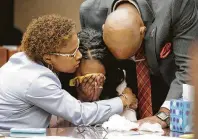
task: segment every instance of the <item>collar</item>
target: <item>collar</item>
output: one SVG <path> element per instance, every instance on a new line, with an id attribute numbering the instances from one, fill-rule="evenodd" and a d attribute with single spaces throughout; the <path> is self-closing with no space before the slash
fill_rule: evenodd
<path id="1" fill-rule="evenodd" d="M 134 6 L 136 6 L 134 7 L 138 10 L 139 14 L 140 12 L 138 5 L 132 0 L 118 0 L 118 2 L 117 0 L 113 6 L 112 11 L 115 11 L 118 5 L 123 2 L 128 2 L 132 4 Z"/>
<path id="2" fill-rule="evenodd" d="M 155 17 L 155 15 L 152 8 L 152 4 L 150 0 L 117 0 L 119 1 L 114 1 L 112 5 L 111 11 L 114 11 L 118 5 L 119 4 L 122 2 L 128 2 L 134 5 L 141 14 L 141 18 L 142 16 L 143 21 L 146 25 L 146 27 L 148 23 L 152 23 L 154 21 Z"/>

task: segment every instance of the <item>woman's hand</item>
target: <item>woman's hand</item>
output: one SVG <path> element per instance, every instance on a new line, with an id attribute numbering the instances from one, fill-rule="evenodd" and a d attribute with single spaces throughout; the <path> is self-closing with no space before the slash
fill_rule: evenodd
<path id="1" fill-rule="evenodd" d="M 120 97 L 122 100 L 124 107 L 128 107 L 132 109 L 136 110 L 138 106 L 138 101 L 135 94 L 133 94 L 131 89 L 127 87 L 126 87 L 121 96 Z"/>
<path id="2" fill-rule="evenodd" d="M 82 101 L 87 101 L 89 102 L 98 100 L 102 91 L 103 88 L 102 88 L 105 81 L 105 76 L 103 74 L 100 74 L 96 75 L 92 75 L 84 78 L 81 84 L 77 82 L 79 81 L 77 80 L 76 86 L 78 94 L 78 98 Z"/>
<path id="3" fill-rule="evenodd" d="M 70 126 L 70 122 L 69 122 L 65 120 L 61 117 L 59 117 L 52 115 L 52 117 L 50 123 L 50 128 L 61 128 Z"/>

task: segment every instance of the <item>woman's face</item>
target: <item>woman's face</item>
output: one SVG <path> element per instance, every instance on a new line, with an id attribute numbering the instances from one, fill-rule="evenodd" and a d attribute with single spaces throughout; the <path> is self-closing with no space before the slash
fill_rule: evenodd
<path id="1" fill-rule="evenodd" d="M 51 62 L 52 64 L 54 69 L 59 72 L 71 73 L 75 72 L 78 67 L 79 67 L 80 61 L 82 57 L 82 55 L 78 49 L 79 47 L 79 40 L 77 36 L 77 34 L 74 34 L 69 40 L 62 43 L 62 45 L 61 49 L 57 50 L 54 55 L 52 52 L 51 58 Z"/>

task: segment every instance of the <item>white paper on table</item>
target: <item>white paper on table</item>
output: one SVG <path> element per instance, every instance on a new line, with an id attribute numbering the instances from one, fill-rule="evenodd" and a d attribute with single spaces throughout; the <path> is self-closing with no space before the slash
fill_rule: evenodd
<path id="1" fill-rule="evenodd" d="M 163 136 L 151 135 L 136 135 L 132 136 L 109 136 L 108 139 L 180 139 L 182 138 L 170 137 Z"/>
<path id="2" fill-rule="evenodd" d="M 102 127 L 108 130 L 113 131 L 113 130 L 120 131 L 128 131 L 132 129 L 137 129 L 139 126 L 140 125 L 134 122 L 132 122 L 128 120 L 124 117 L 117 114 L 116 114 L 112 116 L 111 116 L 108 121 L 104 122 L 102 125 Z"/>
<path id="3" fill-rule="evenodd" d="M 126 108 L 120 115 L 124 117 L 128 120 L 132 122 L 136 122 L 137 120 L 136 111 L 132 109 L 128 108 Z"/>
<path id="4" fill-rule="evenodd" d="M 140 130 L 138 131 L 143 131 L 156 132 L 164 133 L 164 132 L 160 124 L 158 123 L 153 124 L 149 123 L 143 123 L 138 129 Z"/>
<path id="5" fill-rule="evenodd" d="M 104 122 L 102 125 L 102 127 L 110 131 L 129 131 L 134 129 L 140 131 L 146 131 L 155 133 L 159 132 L 157 133 L 164 133 L 164 132 L 160 124 L 156 123 L 154 124 L 148 123 L 144 123 L 140 126 L 138 123 L 134 122 L 132 122 L 124 117 L 116 114 L 112 116 L 111 116 L 108 121 Z"/>

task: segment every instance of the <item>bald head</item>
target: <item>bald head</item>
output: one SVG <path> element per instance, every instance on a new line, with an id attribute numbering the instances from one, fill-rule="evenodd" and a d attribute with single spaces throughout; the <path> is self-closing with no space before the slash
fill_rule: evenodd
<path id="1" fill-rule="evenodd" d="M 145 28 L 140 15 L 138 11 L 134 7 L 130 9 L 124 8 L 122 8 L 118 9 L 111 13 L 107 18 L 105 23 L 103 27 L 103 37 L 106 44 L 115 57 L 119 59 L 126 59 L 132 56 L 133 56 L 140 46 L 144 37 Z"/>

